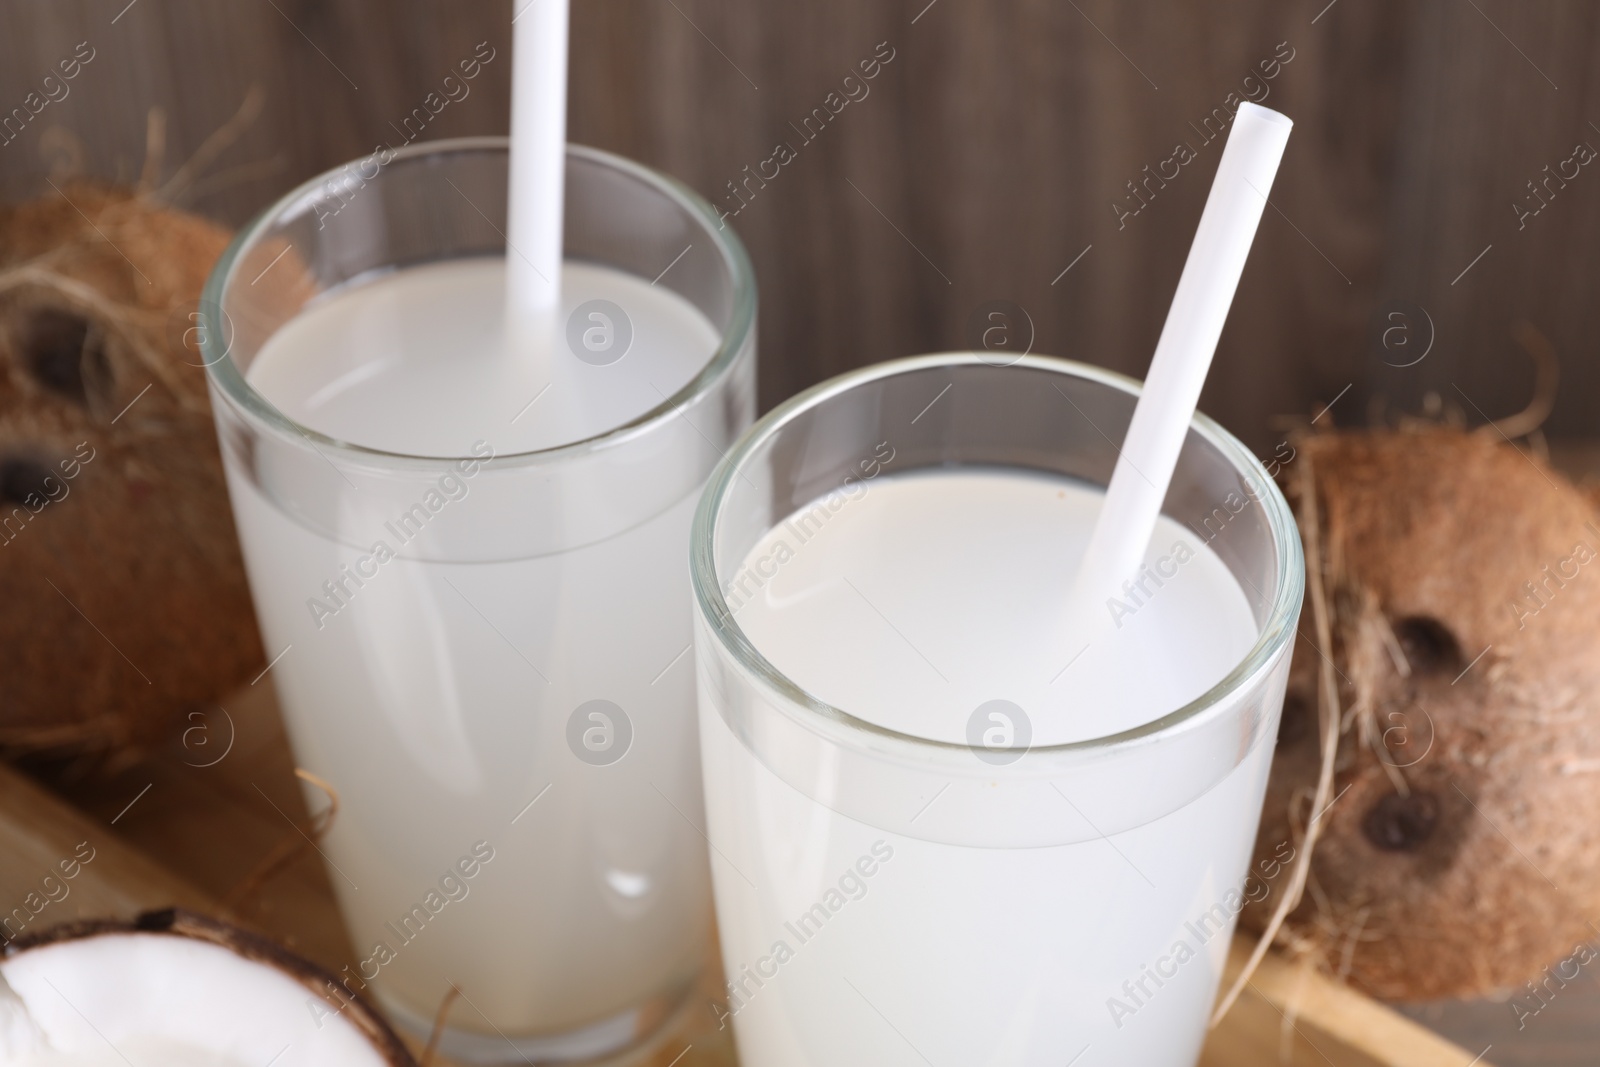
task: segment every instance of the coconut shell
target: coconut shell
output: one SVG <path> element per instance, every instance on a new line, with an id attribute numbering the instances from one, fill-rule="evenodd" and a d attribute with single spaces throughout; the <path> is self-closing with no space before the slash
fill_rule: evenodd
<path id="1" fill-rule="evenodd" d="M 274 967 L 306 988 L 308 995 L 330 1002 L 330 1010 L 348 1021 L 370 1042 L 377 1054 L 393 1067 L 417 1067 L 416 1061 L 393 1029 L 365 998 L 347 988 L 335 975 L 261 935 L 229 923 L 178 907 L 142 913 L 131 923 L 107 918 L 67 922 L 34 934 L 25 935 L 0 946 L 0 958 L 9 958 L 37 948 L 109 934 L 154 934 L 189 938 L 214 944 L 250 961 Z"/>
<path id="2" fill-rule="evenodd" d="M 1339 432 L 1304 437 L 1282 478 L 1304 526 L 1309 492 L 1315 492 L 1321 558 L 1307 563 L 1327 591 L 1334 647 L 1318 650 L 1310 597 L 1302 624 L 1256 852 L 1265 861 L 1284 841 L 1302 845 L 1321 761 L 1317 677 L 1326 652 L 1335 667 L 1343 721 L 1330 806 L 1322 813 L 1307 891 L 1280 936 L 1375 996 L 1402 1001 L 1516 992 L 1595 933 L 1588 919 L 1600 910 L 1600 665 L 1600 514 L 1586 496 L 1540 461 L 1486 431 L 1430 430 Z M 1243 925 L 1260 931 L 1277 903 L 1278 890 L 1244 913 Z"/>
<path id="3" fill-rule="evenodd" d="M 126 191 L 73 182 L 56 195 L 0 211 L 0 670 L 7 696 L 0 704 L 0 748 L 129 754 L 163 739 L 189 710 L 208 705 L 259 670 L 262 656 L 232 521 L 191 318 L 208 272 L 229 238 L 213 224 Z"/>

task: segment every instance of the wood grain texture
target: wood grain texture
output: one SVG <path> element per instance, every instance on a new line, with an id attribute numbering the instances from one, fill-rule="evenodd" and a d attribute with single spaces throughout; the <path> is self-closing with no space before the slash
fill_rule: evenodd
<path id="1" fill-rule="evenodd" d="M 1404 1064 L 1410 1067 L 1467 1067 L 1493 1067 L 1489 1058 L 1473 1059 L 1470 1053 L 1349 988 L 1311 970 L 1290 964 L 1273 953 L 1265 957 L 1240 999 L 1210 1036 L 1199 1067 L 1233 1067 L 1244 1064 L 1278 1064 L 1282 1067 L 1328 1063 L 1341 1067 L 1382 1067 L 1387 1064 Z M 1248 940 L 1238 936 L 1231 947 L 1224 987 L 1239 972 L 1252 947 Z"/>
<path id="2" fill-rule="evenodd" d="M 212 902 L 228 902 L 274 851 L 289 844 L 297 846 L 294 859 L 267 881 L 263 890 L 248 893 L 226 917 L 253 925 L 335 972 L 359 956 L 352 952 L 342 923 L 329 905 L 333 897 L 328 874 L 316 852 L 305 845 L 297 827 L 307 824 L 307 809 L 268 675 L 209 711 L 192 713 L 184 731 L 168 748 L 114 775 L 93 775 L 62 785 L 75 806 L 107 827 L 114 818 L 117 836 L 169 870 L 179 872 Z"/>
<path id="3" fill-rule="evenodd" d="M 0 940 L 8 941 L 63 922 L 95 917 L 129 918 L 160 902 L 204 910 L 213 906 L 210 898 L 131 846 L 107 823 L 70 807 L 15 771 L 0 766 L 0 908 Z"/>
<path id="4" fill-rule="evenodd" d="M 1219 153 L 1195 131 L 1285 41 L 1295 58 L 1251 91 L 1298 123 L 1202 405 L 1261 450 L 1277 441 L 1273 416 L 1314 413 L 1344 390 L 1332 418 L 1362 423 L 1374 401 L 1414 411 L 1432 391 L 1476 422 L 1520 408 L 1531 390 L 1532 368 L 1509 340 L 1510 323 L 1524 317 L 1548 333 L 1562 356 L 1566 383 L 1548 428 L 1556 436 L 1589 433 L 1600 414 L 1600 372 L 1592 356 L 1600 227 L 1600 174 L 1585 166 L 1536 215 L 1519 220 L 1512 204 L 1581 140 L 1600 148 L 1600 9 L 1572 0 L 1525 6 L 1502 0 L 1407 0 L 1394 4 L 1212 0 L 1200 4 L 945 0 L 765 0 L 578 0 L 573 13 L 571 136 L 668 170 L 729 211 L 754 256 L 762 286 L 763 406 L 833 373 L 888 357 L 974 345 L 973 312 L 988 300 L 1009 300 L 1028 311 L 1035 349 L 1141 374 L 1146 365 Z M 8 0 L 0 10 L 0 108 L 15 107 L 80 40 L 97 50 L 64 99 L 49 105 L 0 151 L 0 194 L 37 195 L 54 166 L 132 180 L 144 162 L 148 108 L 168 114 L 167 175 L 235 110 L 252 84 L 265 90 L 265 113 L 190 192 L 193 207 L 237 224 L 294 183 L 386 142 L 506 130 L 511 2 L 429 0 Z M 498 51 L 463 99 L 409 131 L 405 119 L 480 40 Z M 895 58 L 811 141 L 795 129 L 883 41 Z M 1111 204 L 1185 140 L 1198 156 L 1121 225 Z M 731 191 L 784 141 L 797 157 L 743 203 Z M 1413 347 L 1384 351 L 1381 314 L 1405 303 Z M 1392 366 L 1427 346 L 1430 354 L 1414 367 Z"/>

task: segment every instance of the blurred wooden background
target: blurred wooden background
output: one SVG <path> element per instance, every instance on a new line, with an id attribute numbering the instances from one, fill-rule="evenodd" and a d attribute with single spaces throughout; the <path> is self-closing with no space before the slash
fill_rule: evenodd
<path id="1" fill-rule="evenodd" d="M 1593 339 L 1600 315 L 1600 167 L 1584 166 L 1580 142 L 1600 148 L 1600 6 L 1575 1 L 1517 5 L 1507 0 L 1220 0 L 1180 5 L 1148 0 L 574 0 L 570 136 L 672 172 L 720 205 L 738 207 L 728 188 L 787 141 L 798 153 L 732 220 L 752 251 L 762 286 L 763 405 L 838 371 L 885 358 L 976 344 L 975 313 L 992 300 L 1021 306 L 1033 326 L 1033 349 L 1143 374 L 1220 151 L 1197 131 L 1231 93 L 1283 109 L 1298 123 L 1202 405 L 1259 449 L 1271 449 L 1273 415 L 1313 413 L 1339 396 L 1335 420 L 1363 423 L 1375 398 L 1415 411 L 1431 389 L 1476 421 L 1521 409 L 1532 393 L 1533 366 L 1511 339 L 1512 322 L 1527 318 L 1555 343 L 1565 377 L 1548 430 L 1559 437 L 1592 434 L 1600 404 Z M 0 0 L 0 116 L 11 114 L 82 41 L 94 51 L 62 97 L 6 131 L 0 150 L 0 195 L 37 196 L 54 170 L 133 180 L 144 163 L 148 109 L 166 111 L 168 175 L 260 85 L 265 110 L 194 188 L 190 207 L 236 225 L 294 183 L 385 142 L 401 144 L 405 120 L 483 40 L 497 51 L 465 97 L 430 117 L 422 138 L 504 132 L 508 114 L 510 0 Z M 811 143 L 794 129 L 882 44 L 894 57 Z M 1180 140 L 1199 151 L 1134 217 L 1116 217 L 1130 180 L 1161 172 Z M 1267 81 L 1260 64 L 1292 54 Z"/>

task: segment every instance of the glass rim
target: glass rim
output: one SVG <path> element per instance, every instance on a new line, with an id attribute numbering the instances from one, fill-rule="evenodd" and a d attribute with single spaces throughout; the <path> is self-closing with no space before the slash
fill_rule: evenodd
<path id="1" fill-rule="evenodd" d="M 847 747 L 923 765 L 931 760 L 950 769 L 972 759 L 969 744 L 941 741 L 886 728 L 822 701 L 791 680 L 759 651 L 740 628 L 718 582 L 714 554 L 716 520 L 724 498 L 747 458 L 798 416 L 846 392 L 870 382 L 939 367 L 984 366 L 999 370 L 1021 367 L 1072 376 L 1140 397 L 1143 384 L 1132 377 L 1076 361 L 1030 354 L 1000 368 L 989 353 L 953 351 L 895 359 L 844 373 L 791 397 L 758 420 L 715 468 L 697 507 L 691 532 L 690 575 L 697 607 L 720 647 L 770 695 L 778 698 L 774 708 Z M 983 764 L 976 770 L 985 778 L 1027 776 L 1069 763 L 1150 744 L 1203 721 L 1207 712 L 1222 708 L 1269 671 L 1295 634 L 1305 581 L 1303 551 L 1295 519 L 1281 491 L 1255 455 L 1221 425 L 1197 410 L 1189 426 L 1228 460 L 1238 474 L 1256 477 L 1267 487 L 1256 497 L 1265 509 L 1278 559 L 1276 595 L 1254 646 L 1218 683 L 1188 703 L 1140 726 L 1092 738 L 1023 749 L 1026 757 L 1006 766 Z"/>
<path id="2" fill-rule="evenodd" d="M 566 155 L 597 163 L 631 176 L 661 193 L 706 229 L 730 274 L 733 298 L 730 319 L 716 350 L 697 374 L 675 393 L 637 417 L 588 437 L 544 448 L 494 455 L 496 468 L 567 461 L 647 435 L 729 374 L 748 343 L 754 326 L 757 292 L 753 263 L 734 229 L 727 227 L 705 199 L 677 179 L 619 155 L 589 146 L 567 143 Z M 430 465 L 482 458 L 473 456 L 420 455 L 374 448 L 331 437 L 288 417 L 251 385 L 232 358 L 232 331 L 202 331 L 202 354 L 208 378 L 243 413 L 275 430 L 304 438 L 315 448 L 358 461 Z M 253 247 L 273 222 L 303 205 L 329 181 L 341 178 L 354 160 L 324 171 L 280 196 L 238 231 L 209 273 L 200 300 L 200 309 L 216 309 L 219 324 L 224 321 L 222 297 L 233 283 L 246 250 Z M 510 137 L 491 135 L 418 142 L 395 149 L 385 168 L 403 160 L 471 153 L 509 154 Z"/>

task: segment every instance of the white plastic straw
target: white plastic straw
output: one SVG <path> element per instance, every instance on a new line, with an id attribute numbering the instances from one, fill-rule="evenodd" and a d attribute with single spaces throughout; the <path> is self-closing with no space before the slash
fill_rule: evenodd
<path id="1" fill-rule="evenodd" d="M 507 249 L 507 306 L 509 335 L 521 358 L 539 361 L 548 370 L 556 334 L 563 252 L 563 209 L 565 160 L 569 0 L 513 0 L 513 72 Z"/>
<path id="2" fill-rule="evenodd" d="M 1127 434 L 1068 604 L 1079 623 L 1079 644 L 1089 640 L 1109 618 L 1105 603 L 1120 592 L 1123 582 L 1136 577 L 1150 541 L 1190 423 L 1292 127 L 1287 116 L 1251 103 L 1240 104 Z"/>

